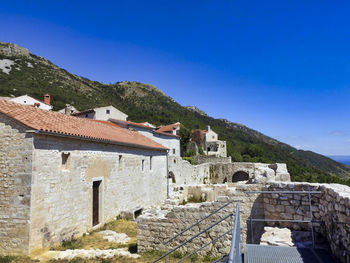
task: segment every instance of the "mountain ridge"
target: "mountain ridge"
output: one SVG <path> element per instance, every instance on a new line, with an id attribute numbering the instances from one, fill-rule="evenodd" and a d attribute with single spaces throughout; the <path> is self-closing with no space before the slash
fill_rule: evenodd
<path id="1" fill-rule="evenodd" d="M 48 60 L 33 54 L 21 47 L 14 44 L 0 42 L 0 91 L 0 96 L 19 96 L 25 94 L 41 99 L 43 93 L 51 93 L 53 100 L 54 111 L 64 108 L 67 103 L 73 105 L 80 110 L 101 106 L 112 105 L 129 115 L 129 119 L 133 121 L 148 121 L 156 125 L 163 125 L 179 121 L 189 129 L 203 129 L 209 124 L 219 135 L 221 140 L 227 140 L 228 153 L 234 161 L 267 162 L 286 162 L 293 179 L 298 181 L 350 183 L 350 166 L 344 165 L 324 156 L 312 152 L 299 150 L 295 148 L 247 127 L 242 124 L 235 123 L 224 119 L 215 119 L 200 111 L 197 107 L 193 106 L 194 110 L 182 106 L 153 85 L 130 81 L 117 82 L 113 84 L 107 84 L 85 78 L 71 73 L 57 66 Z M 1 63 L 4 59 L 11 65 L 6 68 Z M 8 50 L 12 50 L 9 54 Z"/>

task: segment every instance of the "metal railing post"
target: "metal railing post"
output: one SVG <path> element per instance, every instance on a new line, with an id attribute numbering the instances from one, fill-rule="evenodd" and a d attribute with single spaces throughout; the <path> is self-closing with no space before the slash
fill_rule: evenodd
<path id="1" fill-rule="evenodd" d="M 314 249 L 315 247 L 314 233 L 313 224 L 313 215 L 312 210 L 311 199 L 310 188 L 309 186 L 308 191 L 309 204 L 310 214 L 310 223 L 311 229 L 312 239 L 312 243 Z"/>
<path id="2" fill-rule="evenodd" d="M 240 218 L 239 203 L 237 203 L 236 208 L 234 223 L 233 233 L 232 234 L 232 238 L 231 247 L 228 260 L 227 263 L 241 263 L 241 258 L 240 239 Z"/>

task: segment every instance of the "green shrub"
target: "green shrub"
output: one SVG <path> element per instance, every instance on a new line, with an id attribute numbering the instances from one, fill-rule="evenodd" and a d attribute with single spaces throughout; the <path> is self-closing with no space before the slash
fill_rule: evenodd
<path id="1" fill-rule="evenodd" d="M 182 159 L 190 162 L 190 164 L 194 165 L 194 161 L 192 157 L 183 157 Z"/>

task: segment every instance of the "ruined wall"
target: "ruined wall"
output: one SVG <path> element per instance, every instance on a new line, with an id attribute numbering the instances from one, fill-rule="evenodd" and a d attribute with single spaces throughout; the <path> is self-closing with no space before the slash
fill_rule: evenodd
<path id="1" fill-rule="evenodd" d="M 24 134 L 26 128 L 4 115 L 0 113 L 0 253 L 28 253 L 29 233 L 30 201 L 32 161 L 32 153 L 33 149 L 31 137 Z"/>
<path id="2" fill-rule="evenodd" d="M 193 156 L 194 163 L 197 165 L 199 164 L 208 163 L 231 163 L 231 157 L 220 157 L 209 155 L 195 155 L 197 156 Z"/>
<path id="3" fill-rule="evenodd" d="M 210 172 L 209 169 L 210 165 L 208 163 L 199 165 L 191 165 L 188 161 L 182 160 L 182 157 L 169 156 L 168 163 L 168 170 L 171 175 L 174 175 L 176 185 L 189 184 L 198 184 L 209 183 L 209 176 Z"/>
<path id="4" fill-rule="evenodd" d="M 243 172 L 249 175 L 249 183 L 264 183 L 276 181 L 290 181 L 290 176 L 288 172 L 285 164 L 271 164 L 255 163 L 237 162 L 232 163 L 218 163 L 210 165 L 210 182 L 214 183 L 235 182 L 235 175 L 239 172 Z"/>
<path id="5" fill-rule="evenodd" d="M 138 218 L 138 250 L 142 252 L 150 250 L 163 250 L 174 247 L 197 233 L 228 214 L 235 211 L 235 203 L 228 206 L 221 211 L 187 232 L 185 235 L 178 238 L 171 242 L 167 248 L 161 244 L 189 226 L 193 224 L 233 199 L 241 200 L 240 204 L 241 216 L 241 226 L 242 240 L 245 244 L 248 235 L 250 237 L 250 226 L 245 223 L 247 219 L 253 212 L 253 216 L 259 218 L 263 217 L 263 200 L 258 196 L 247 196 L 244 191 L 260 190 L 264 187 L 261 185 L 251 185 L 243 184 L 227 190 L 225 196 L 218 196 L 216 201 L 212 202 L 194 203 L 183 205 L 174 206 L 171 210 L 154 212 L 156 213 L 147 212 Z M 233 226 L 233 220 L 230 218 L 211 229 L 189 243 L 180 251 L 184 253 L 193 251 L 197 248 L 223 234 Z M 231 234 L 228 234 L 219 241 L 203 250 L 202 254 L 221 255 L 229 252 L 231 241 Z M 264 225 L 258 223 L 253 226 L 255 232 L 261 232 Z"/>
<path id="6" fill-rule="evenodd" d="M 230 158 L 213 158 L 219 162 L 213 163 L 213 162 L 196 165 L 192 165 L 187 161 L 182 160 L 182 158 L 170 156 L 168 163 L 168 169 L 175 177 L 177 185 L 184 184 L 198 184 L 209 183 L 218 184 L 235 182 L 235 177 L 237 172 L 243 172 L 247 174 L 249 183 L 263 183 L 277 181 L 290 181 L 290 177 L 285 164 L 272 164 L 252 163 L 238 162 L 232 163 L 228 162 L 224 163 L 218 161 L 227 160 Z M 213 159 L 206 157 L 194 157 L 202 160 L 209 160 Z"/>
<path id="7" fill-rule="evenodd" d="M 214 211 L 229 200 L 236 199 L 243 200 L 240 202 L 242 243 L 259 243 L 263 228 L 266 225 L 281 227 L 286 227 L 296 230 L 310 230 L 310 224 L 293 222 L 253 222 L 252 228 L 248 219 L 251 215 L 254 219 L 299 220 L 310 220 L 311 216 L 308 195 L 301 194 L 267 193 L 247 194 L 246 191 L 320 191 L 321 193 L 311 195 L 311 204 L 312 218 L 318 222 L 314 222 L 315 242 L 318 243 L 317 237 L 321 235 L 327 238 L 334 256 L 341 262 L 346 263 L 350 262 L 350 187 L 334 184 L 318 184 L 287 182 L 273 182 L 266 185 L 261 184 L 253 185 L 241 184 L 231 185 L 225 192 L 222 188 L 218 189 L 223 196 L 218 196 L 216 202 L 207 202 L 196 204 L 189 204 L 151 213 L 146 213 L 138 219 L 138 247 L 140 251 L 165 249 L 162 243 L 192 224 Z M 232 223 L 228 221 L 207 232 L 188 244 L 181 252 L 192 251 L 228 230 Z M 176 246 L 205 228 L 234 209 L 232 204 L 208 221 L 204 221 L 199 227 L 193 228 L 188 234 L 171 243 L 168 248 Z M 209 252 L 215 255 L 221 255 L 227 252 L 231 235 L 226 235 L 223 240 L 204 250 L 204 254 Z M 190 189 L 186 194 L 193 194 L 193 191 L 201 193 L 199 189 Z M 209 186 L 203 186 L 202 193 L 206 192 Z"/>
<path id="8" fill-rule="evenodd" d="M 150 151 L 133 148 L 126 148 L 115 145 L 105 144 L 47 136 L 36 136 L 34 143 L 32 201 L 30 239 L 30 246 L 31 250 L 69 239 L 73 236 L 81 234 L 92 228 L 92 194 L 93 181 L 101 180 L 100 188 L 99 219 L 101 224 L 116 217 L 120 213 L 159 204 L 166 198 L 166 152 Z M 67 167 L 62 167 L 62 153 L 69 154 Z M 152 168 L 150 163 L 152 155 Z"/>
<path id="9" fill-rule="evenodd" d="M 320 188 L 324 193 L 320 199 L 320 216 L 324 222 L 324 226 L 322 229 L 323 233 L 329 241 L 333 254 L 336 255 L 340 262 L 346 263 L 350 261 L 350 187 L 342 185 L 333 184 L 331 185 L 323 184 Z"/>
<path id="10" fill-rule="evenodd" d="M 312 205 L 311 207 L 313 220 L 321 221 L 321 223 L 314 223 L 314 231 L 321 234 L 326 237 L 330 245 L 333 254 L 337 257 L 340 262 L 350 262 L 350 187 L 336 184 L 322 184 L 296 183 L 273 183 L 267 189 L 273 191 L 305 191 L 309 190 L 314 191 L 321 191 L 321 194 L 315 194 L 311 195 Z M 306 220 L 310 220 L 310 213 L 309 200 L 307 195 L 293 194 L 264 194 L 265 212 L 265 217 L 272 219 L 283 219 Z M 286 227 L 297 230 L 301 229 L 306 230 L 310 230 L 310 224 L 290 223 L 285 223 L 269 223 L 269 225 L 278 225 L 282 227 Z"/>

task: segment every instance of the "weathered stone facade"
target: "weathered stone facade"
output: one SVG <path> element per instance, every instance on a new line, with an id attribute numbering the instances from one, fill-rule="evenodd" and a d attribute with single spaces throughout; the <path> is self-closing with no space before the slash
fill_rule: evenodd
<path id="1" fill-rule="evenodd" d="M 0 252 L 9 251 L 16 253 L 27 253 L 29 242 L 29 225 L 30 215 L 32 168 L 33 138 L 24 133 L 26 128 L 0 113 L 0 149 L 1 147 L 0 156 Z"/>
<path id="2" fill-rule="evenodd" d="M 240 181 L 249 181 L 249 183 L 262 183 L 276 181 L 290 181 L 290 177 L 285 164 L 272 164 L 250 163 L 241 163 L 237 162 L 233 163 L 228 162 L 224 163 L 205 163 L 197 165 L 192 165 L 188 162 L 181 159 L 182 158 L 171 156 L 173 157 L 169 157 L 168 166 L 168 171 L 175 179 L 176 185 L 189 184 L 199 184 L 212 183 L 216 184 L 229 183 Z"/>
<path id="3" fill-rule="evenodd" d="M 232 163 L 218 163 L 210 165 L 210 183 L 217 183 L 234 182 L 247 180 L 251 183 L 263 183 L 277 181 L 290 181 L 290 176 L 288 172 L 285 164 L 273 164 L 253 163 L 236 162 Z M 244 173 L 246 176 L 245 178 Z"/>
<path id="4" fill-rule="evenodd" d="M 69 138 L 43 135 L 27 132 L 24 126 L 1 114 L 0 119 L 0 217 L 0 253 L 29 253 L 36 249 L 69 239 L 73 236 L 82 234 L 93 227 L 92 219 L 93 195 L 93 182 L 100 181 L 99 194 L 98 222 L 102 224 L 114 218 L 123 211 L 134 211 L 162 203 L 166 197 L 166 179 L 167 175 L 166 158 L 166 151 L 149 150 Z"/>
<path id="5" fill-rule="evenodd" d="M 231 157 L 219 157 L 212 155 L 197 155 L 192 157 L 194 161 L 195 165 L 206 163 L 230 163 L 232 162 Z"/>

